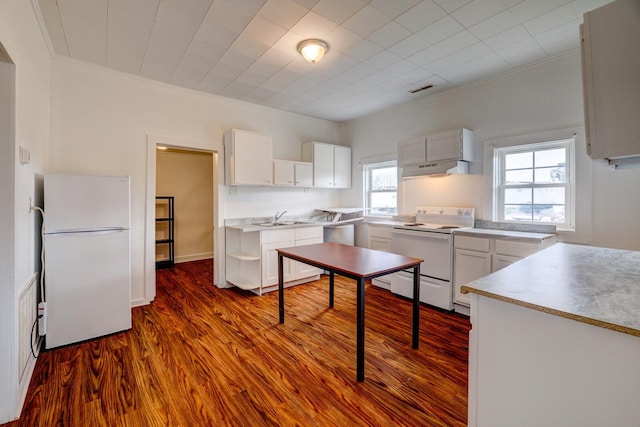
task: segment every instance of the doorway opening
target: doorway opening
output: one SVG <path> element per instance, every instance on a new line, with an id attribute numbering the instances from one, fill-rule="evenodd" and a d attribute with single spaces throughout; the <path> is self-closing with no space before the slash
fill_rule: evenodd
<path id="1" fill-rule="evenodd" d="M 219 165 L 218 149 L 212 149 L 210 145 L 202 142 L 149 135 L 147 139 L 147 169 L 145 255 L 145 285 L 143 297 L 132 300 L 132 306 L 150 304 L 156 297 L 156 260 L 166 258 L 167 245 L 158 245 L 156 240 L 166 240 L 166 228 L 156 227 L 156 217 L 167 218 L 166 213 L 158 212 L 156 204 L 156 196 L 173 196 L 174 210 L 174 228 L 173 241 L 174 259 L 175 263 L 205 259 L 213 259 L 214 264 L 212 282 L 218 284 L 220 257 L 215 258 L 216 247 L 223 247 L 224 243 L 219 241 L 218 225 L 219 194 L 218 183 L 220 179 L 219 174 L 223 171 Z"/>

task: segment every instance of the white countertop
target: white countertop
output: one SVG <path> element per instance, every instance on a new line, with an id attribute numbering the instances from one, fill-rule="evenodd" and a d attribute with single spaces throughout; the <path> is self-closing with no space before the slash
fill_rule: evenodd
<path id="1" fill-rule="evenodd" d="M 640 337 L 640 317 L 638 313 L 640 305 L 640 252 L 558 243 L 505 268 L 470 283 L 462 287 L 462 293 L 473 293 L 601 327 Z"/>
<path id="2" fill-rule="evenodd" d="M 467 229 L 452 230 L 457 235 L 466 235 L 474 237 L 488 237 L 486 238 L 498 237 L 504 239 L 519 239 L 542 240 L 556 236 L 555 234 L 539 233 L 531 232 L 513 231 L 498 229 L 465 228 Z"/>

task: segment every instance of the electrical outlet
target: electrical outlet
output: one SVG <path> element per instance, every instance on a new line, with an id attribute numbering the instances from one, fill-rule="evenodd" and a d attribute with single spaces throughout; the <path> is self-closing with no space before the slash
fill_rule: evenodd
<path id="1" fill-rule="evenodd" d="M 46 335 L 47 321 L 47 302 L 40 302 L 38 305 L 38 333 L 40 337 Z"/>

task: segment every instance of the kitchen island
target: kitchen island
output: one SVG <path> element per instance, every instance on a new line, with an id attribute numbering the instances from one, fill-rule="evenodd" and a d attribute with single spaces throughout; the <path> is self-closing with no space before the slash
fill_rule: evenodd
<path id="1" fill-rule="evenodd" d="M 471 293 L 471 322 L 469 364 L 469 426 L 636 426 L 640 423 L 640 252 L 564 244 L 559 243 L 496 272 L 463 286 L 462 291 Z"/>

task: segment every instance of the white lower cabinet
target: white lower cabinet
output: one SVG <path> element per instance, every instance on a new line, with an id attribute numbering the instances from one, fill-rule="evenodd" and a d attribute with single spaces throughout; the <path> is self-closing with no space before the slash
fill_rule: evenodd
<path id="1" fill-rule="evenodd" d="M 391 235 L 392 229 L 391 225 L 383 224 L 369 223 L 367 228 L 368 232 L 368 245 L 369 249 L 380 250 L 380 251 L 391 252 Z M 390 290 L 391 275 L 386 275 L 371 280 L 372 284 L 385 289 Z"/>
<path id="2" fill-rule="evenodd" d="M 519 233 L 519 239 L 515 240 L 509 236 L 497 237 L 476 237 L 455 233 L 454 238 L 454 301 L 457 310 L 467 314 L 470 303 L 470 295 L 461 293 L 461 287 L 465 284 L 499 270 L 541 250 L 555 243 L 555 236 L 542 239 L 533 237 L 529 239 L 522 237 L 523 233 Z"/>
<path id="3" fill-rule="evenodd" d="M 319 226 L 310 226 L 308 227 L 291 228 L 272 230 L 260 230 L 246 231 L 233 227 L 226 227 L 226 281 L 233 285 L 258 294 L 277 289 L 278 279 L 278 256 L 277 249 L 323 242 L 323 228 Z M 286 286 L 302 283 L 315 280 L 322 270 L 289 259 L 283 258 L 283 278 Z"/>

